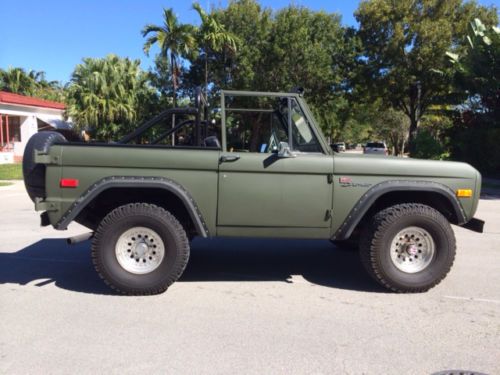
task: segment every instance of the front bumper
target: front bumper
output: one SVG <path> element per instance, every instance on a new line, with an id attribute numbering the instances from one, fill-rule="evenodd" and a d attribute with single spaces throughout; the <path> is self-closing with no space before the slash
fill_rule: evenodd
<path id="1" fill-rule="evenodd" d="M 483 233 L 483 230 L 485 222 L 482 220 L 476 218 L 472 218 L 471 220 L 460 226 L 462 227 L 479 233 Z"/>

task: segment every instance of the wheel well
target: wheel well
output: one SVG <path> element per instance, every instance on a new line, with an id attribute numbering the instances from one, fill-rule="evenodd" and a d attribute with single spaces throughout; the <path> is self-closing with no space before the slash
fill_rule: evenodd
<path id="1" fill-rule="evenodd" d="M 458 217 L 453 205 L 445 195 L 436 192 L 426 191 L 392 191 L 384 194 L 377 198 L 359 222 L 353 232 L 359 233 L 360 230 L 366 222 L 378 212 L 386 208 L 397 204 L 406 203 L 419 203 L 427 205 L 437 210 L 452 224 L 458 224 L 460 219 Z"/>
<path id="2" fill-rule="evenodd" d="M 188 236 L 197 234 L 196 228 L 187 209 L 181 199 L 173 193 L 167 190 L 159 188 L 125 188 L 115 187 L 104 190 L 83 209 L 74 220 L 79 223 L 93 230 L 95 230 L 104 217 L 114 209 L 125 204 L 137 202 L 154 204 L 163 208 L 176 217 L 186 230 Z"/>

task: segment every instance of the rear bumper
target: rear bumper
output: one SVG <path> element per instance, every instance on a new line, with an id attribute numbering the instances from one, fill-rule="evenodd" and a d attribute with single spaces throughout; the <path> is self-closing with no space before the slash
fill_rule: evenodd
<path id="1" fill-rule="evenodd" d="M 472 218 L 471 220 L 460 226 L 462 227 L 479 233 L 483 233 L 483 230 L 485 222 L 482 220 L 476 218 Z"/>

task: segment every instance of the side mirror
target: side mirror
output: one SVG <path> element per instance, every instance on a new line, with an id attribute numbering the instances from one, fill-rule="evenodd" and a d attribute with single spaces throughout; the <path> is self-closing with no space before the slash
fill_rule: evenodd
<path id="1" fill-rule="evenodd" d="M 279 144 L 277 156 L 280 158 L 288 158 L 295 157 L 295 155 L 293 155 L 287 142 L 280 142 Z"/>

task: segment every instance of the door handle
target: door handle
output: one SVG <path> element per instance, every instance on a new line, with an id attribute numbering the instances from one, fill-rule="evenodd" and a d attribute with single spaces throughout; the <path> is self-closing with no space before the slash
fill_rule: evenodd
<path id="1" fill-rule="evenodd" d="M 221 163 L 228 162 L 232 162 L 236 161 L 240 159 L 240 156 L 238 155 L 221 155 L 219 161 Z"/>

